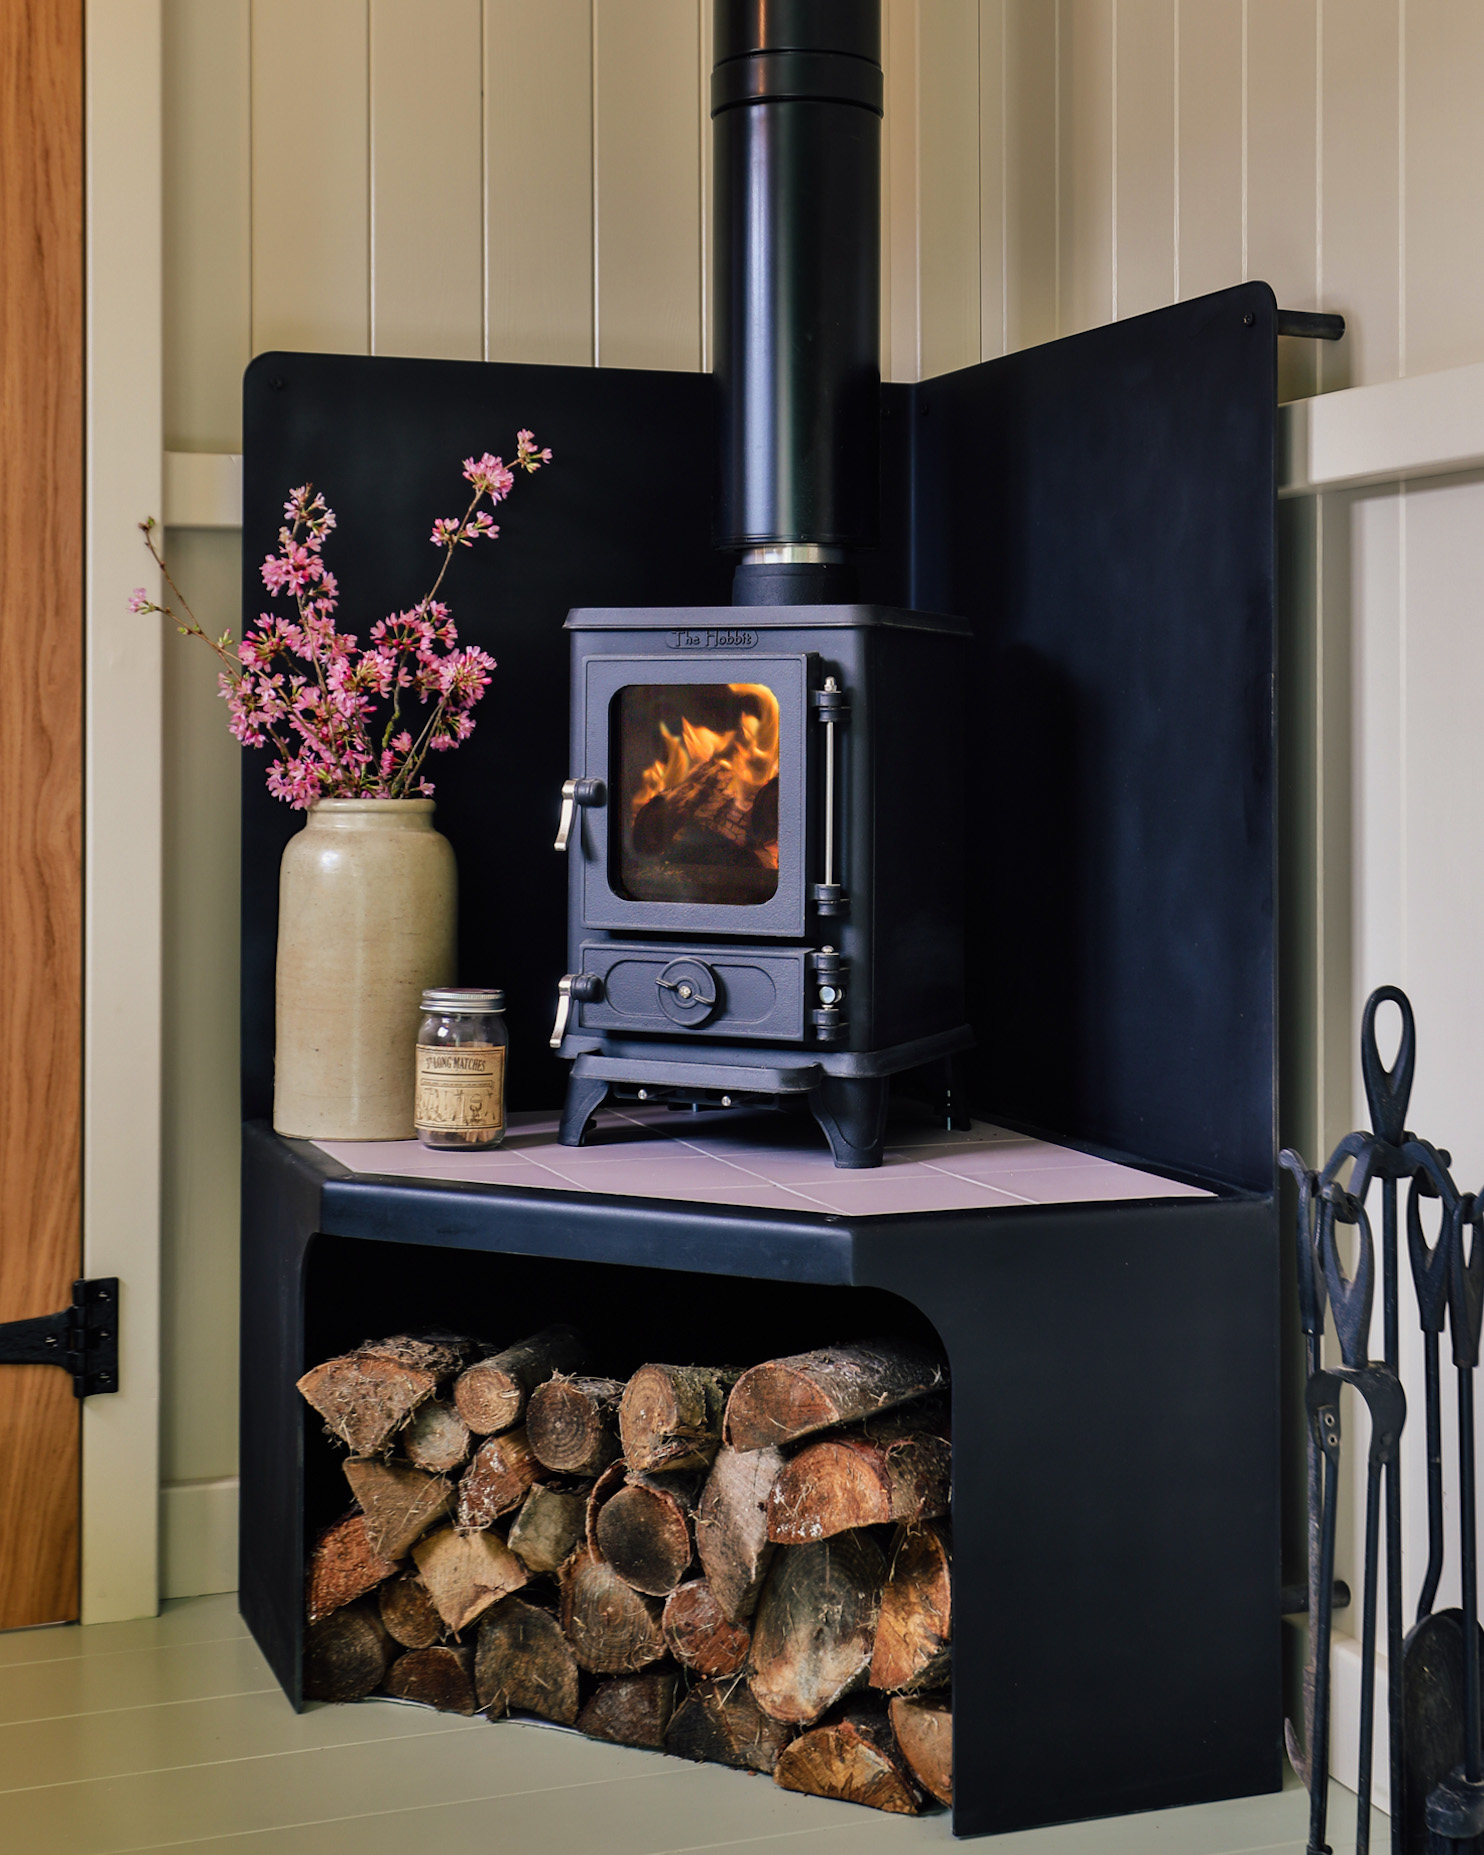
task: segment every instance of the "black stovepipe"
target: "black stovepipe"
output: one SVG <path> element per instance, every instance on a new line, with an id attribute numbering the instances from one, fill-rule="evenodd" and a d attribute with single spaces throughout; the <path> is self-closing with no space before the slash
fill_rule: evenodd
<path id="1" fill-rule="evenodd" d="M 879 273 L 880 133 L 883 91 L 879 0 L 716 0 L 713 78 L 715 353 L 721 432 L 717 546 L 745 551 L 736 596 L 766 604 L 849 598 L 845 553 L 876 542 L 879 495 Z"/>

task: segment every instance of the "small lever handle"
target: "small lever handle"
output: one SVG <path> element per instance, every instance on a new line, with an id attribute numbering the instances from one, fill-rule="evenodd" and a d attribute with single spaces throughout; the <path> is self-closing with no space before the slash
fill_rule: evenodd
<path id="1" fill-rule="evenodd" d="M 567 1032 L 573 1002 L 595 1002 L 602 997 L 603 986 L 601 978 L 596 975 L 579 973 L 566 975 L 559 980 L 557 1016 L 549 1042 L 552 1049 L 559 1049 Z"/>
<path id="2" fill-rule="evenodd" d="M 600 779 L 567 779 L 562 788 L 562 802 L 558 830 L 554 847 L 559 853 L 567 849 L 578 806 L 600 806 L 606 802 L 606 788 Z"/>

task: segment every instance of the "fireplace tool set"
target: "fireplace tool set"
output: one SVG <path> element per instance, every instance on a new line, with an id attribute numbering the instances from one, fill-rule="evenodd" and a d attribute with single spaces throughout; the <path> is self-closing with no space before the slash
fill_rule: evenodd
<path id="1" fill-rule="evenodd" d="M 1290 1721 L 1286 1733 L 1291 1762 L 1311 1793 L 1308 1855 L 1329 1855 L 1326 1830 L 1332 1678 L 1330 1665 L 1341 1444 L 1341 1390 L 1348 1384 L 1367 1407 L 1370 1423 L 1365 1509 L 1356 1855 L 1369 1851 L 1380 1546 L 1384 1486 L 1391 1830 L 1393 1855 L 1451 1855 L 1484 1851 L 1484 1748 L 1481 1744 L 1480 1673 L 1484 1638 L 1478 1624 L 1473 1392 L 1484 1312 L 1484 1194 L 1459 1194 L 1450 1173 L 1451 1156 L 1404 1129 L 1415 1064 L 1415 1023 L 1408 999 L 1389 985 L 1371 993 L 1362 1024 L 1362 1067 L 1372 1128 L 1341 1139 L 1320 1174 L 1289 1149 L 1280 1158 L 1298 1185 L 1297 1273 L 1300 1317 L 1307 1348 L 1308 1607 L 1311 1649 L 1304 1677 L 1304 1744 Z M 1407 1246 L 1424 1345 L 1429 1555 L 1413 1625 L 1404 1637 L 1402 1607 L 1400 1442 L 1407 1408 L 1400 1380 L 1399 1185 L 1408 1181 Z M 1433 1608 L 1445 1559 L 1440 1342 L 1445 1320 L 1450 1329 L 1458 1399 L 1458 1486 L 1461 1606 L 1436 1613 Z M 1380 1182 L 1383 1359 L 1368 1357 L 1378 1249 L 1364 1201 Z M 1402 1029 L 1397 1054 L 1389 1070 L 1379 1056 L 1375 1016 L 1385 1002 L 1399 1008 Z M 1330 1304 L 1343 1364 L 1324 1368 L 1321 1356 L 1325 1300 Z M 1422 1200 L 1436 1200 L 1441 1214 L 1435 1243 L 1428 1243 Z M 1341 1256 L 1341 1227 L 1354 1231 L 1354 1271 L 1347 1276 Z"/>

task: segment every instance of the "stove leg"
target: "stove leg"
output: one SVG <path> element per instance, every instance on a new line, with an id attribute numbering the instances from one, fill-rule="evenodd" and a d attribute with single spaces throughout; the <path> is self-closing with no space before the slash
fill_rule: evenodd
<path id="1" fill-rule="evenodd" d="M 609 1082 L 600 1079 L 582 1078 L 574 1075 L 569 1078 L 558 1136 L 558 1144 L 575 1148 L 582 1145 L 593 1116 L 604 1101 L 609 1091 Z"/>
<path id="2" fill-rule="evenodd" d="M 828 1077 L 807 1097 L 815 1118 L 828 1139 L 834 1161 L 838 1168 L 861 1169 L 881 1166 L 889 1084 L 886 1078 Z"/>

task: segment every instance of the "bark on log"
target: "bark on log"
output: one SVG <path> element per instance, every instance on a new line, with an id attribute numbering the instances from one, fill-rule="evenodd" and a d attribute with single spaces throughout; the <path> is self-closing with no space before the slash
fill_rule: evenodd
<path id="1" fill-rule="evenodd" d="M 472 1446 L 472 1435 L 453 1403 L 432 1397 L 414 1412 L 401 1435 L 402 1448 L 413 1465 L 431 1473 L 446 1474 L 458 1469 L 468 1459 Z"/>
<path id="2" fill-rule="evenodd" d="M 522 1587 L 529 1580 L 526 1568 L 497 1535 L 487 1531 L 465 1535 L 448 1526 L 425 1537 L 413 1550 L 413 1558 L 434 1605 L 448 1630 L 459 1632 L 501 1598 Z"/>
<path id="3" fill-rule="evenodd" d="M 762 1772 L 772 1772 L 792 1735 L 789 1727 L 766 1716 L 741 1680 L 703 1681 L 693 1688 L 672 1719 L 665 1740 L 665 1751 L 677 1756 Z"/>
<path id="4" fill-rule="evenodd" d="M 433 1646 L 404 1652 L 392 1665 L 385 1678 L 385 1690 L 394 1697 L 420 1703 L 442 1711 L 471 1716 L 476 1711 L 473 1675 L 473 1652 L 466 1646 Z"/>
<path id="5" fill-rule="evenodd" d="M 320 1535 L 311 1550 L 307 1578 L 306 1619 L 311 1625 L 364 1595 L 398 1570 L 396 1564 L 376 1550 L 369 1536 L 364 1516 L 354 1512 L 329 1527 Z"/>
<path id="6" fill-rule="evenodd" d="M 912 1343 L 881 1339 L 768 1361 L 742 1374 L 728 1399 L 724 1440 L 736 1450 L 782 1445 L 816 1432 L 853 1423 L 947 1386 L 947 1367 L 939 1355 Z"/>
<path id="7" fill-rule="evenodd" d="M 707 1469 L 720 1447 L 722 1422 L 729 1392 L 740 1376 L 736 1369 L 645 1364 L 629 1380 L 620 1403 L 620 1433 L 624 1457 L 630 1470 L 636 1474 Z"/>
<path id="8" fill-rule="evenodd" d="M 661 1622 L 666 1641 L 677 1660 L 703 1677 L 723 1677 L 740 1673 L 746 1666 L 751 1644 L 751 1633 L 746 1625 L 732 1622 L 725 1617 L 707 1580 L 703 1577 L 680 1585 L 666 1600 Z"/>
<path id="9" fill-rule="evenodd" d="M 922 1787 L 942 1804 L 951 1806 L 953 1801 L 952 1764 L 952 1718 L 951 1701 L 947 1692 L 915 1696 L 897 1696 L 891 1700 L 889 1710 L 891 1725 L 903 1758 Z"/>
<path id="10" fill-rule="evenodd" d="M 634 817 L 633 840 L 636 851 L 645 856 L 664 856 L 682 837 L 688 844 L 703 843 L 710 854 L 707 860 L 750 860 L 751 813 L 756 794 L 739 798 L 734 789 L 734 772 L 726 757 L 711 757 L 694 767 L 678 785 L 653 795 Z"/>
<path id="11" fill-rule="evenodd" d="M 555 1375 L 532 1391 L 525 1417 L 529 1444 L 538 1461 L 555 1472 L 595 1477 L 619 1455 L 618 1410 L 624 1387 L 621 1381 L 603 1378 Z"/>
<path id="12" fill-rule="evenodd" d="M 427 1400 L 452 1373 L 458 1372 L 477 1349 L 473 1341 L 454 1336 L 437 1335 L 424 1338 L 401 1336 L 366 1343 L 351 1352 L 317 1365 L 297 1382 L 299 1391 L 323 1418 L 329 1431 L 344 1443 L 355 1456 L 383 1453 L 414 1410 Z"/>
<path id="13" fill-rule="evenodd" d="M 496 1518 L 520 1505 L 531 1487 L 546 1474 L 531 1452 L 523 1428 L 489 1438 L 479 1446 L 458 1485 L 457 1525 L 462 1532 L 486 1529 Z"/>
<path id="14" fill-rule="evenodd" d="M 893 1692 L 918 1691 L 942 1685 L 948 1678 L 951 1661 L 951 1541 L 947 1527 L 942 1523 L 904 1531 L 894 1543 L 888 1580 L 884 1591 L 870 1670 L 871 1686 Z"/>
<path id="15" fill-rule="evenodd" d="M 644 1672 L 602 1681 L 576 1719 L 577 1730 L 585 1735 L 616 1744 L 658 1750 L 663 1748 L 674 1704 L 678 1676 L 672 1668 L 648 1668 Z"/>
<path id="16" fill-rule="evenodd" d="M 517 1597 L 508 1597 L 488 1611 L 480 1622 L 474 1659 L 474 1683 L 479 1706 L 494 1718 L 518 1709 L 566 1725 L 572 1725 L 578 1714 L 579 1682 L 578 1663 L 554 1615 Z"/>
<path id="17" fill-rule="evenodd" d="M 751 1686 L 760 1705 L 775 1719 L 798 1726 L 812 1725 L 834 1704 L 865 1681 L 873 1650 L 886 1569 L 880 1550 L 868 1533 L 849 1533 L 806 1546 L 779 1548 L 765 1585 L 754 1623 Z"/>
<path id="18" fill-rule="evenodd" d="M 498 1354 L 470 1365 L 455 1382 L 454 1397 L 459 1414 L 472 1431 L 481 1435 L 496 1434 L 514 1427 L 524 1415 L 530 1392 L 557 1372 L 572 1373 L 581 1371 L 586 1365 L 586 1347 L 580 1336 L 568 1325 L 554 1325 Z"/>
<path id="19" fill-rule="evenodd" d="M 346 1703 L 364 1697 L 380 1685 L 396 1649 L 371 1603 L 355 1603 L 311 1623 L 304 1638 L 303 1682 L 306 1699 Z"/>
<path id="20" fill-rule="evenodd" d="M 911 1406 L 845 1434 L 821 1438 L 803 1448 L 781 1471 L 768 1497 L 768 1537 L 778 1544 L 798 1545 L 864 1526 L 896 1523 L 910 1526 L 948 1513 L 953 1452 L 946 1431 L 946 1413 L 931 1412 L 922 1417 Z"/>
<path id="21" fill-rule="evenodd" d="M 381 1620 L 396 1644 L 406 1649 L 419 1649 L 431 1647 L 438 1643 L 443 1633 L 442 1622 L 422 1580 L 415 1572 L 408 1571 L 385 1582 L 379 1589 L 378 1598 Z"/>
<path id="22" fill-rule="evenodd" d="M 364 1514 L 367 1535 L 374 1549 L 388 1560 L 403 1560 L 415 1542 L 452 1506 L 454 1486 L 445 1479 L 404 1464 L 352 1458 L 343 1464 L 345 1476 Z"/>
<path id="23" fill-rule="evenodd" d="M 597 1525 L 603 1507 L 627 1482 L 627 1472 L 622 1460 L 611 1463 L 596 1480 L 588 1495 L 585 1518 L 585 1538 L 588 1546 L 597 1554 Z"/>
<path id="24" fill-rule="evenodd" d="M 695 1526 L 697 1553 L 718 1604 L 732 1622 L 742 1622 L 754 1612 L 774 1550 L 767 1537 L 767 1497 L 785 1462 L 781 1452 L 773 1448 L 743 1452 L 724 1447 L 718 1453 L 704 1488 Z"/>
<path id="25" fill-rule="evenodd" d="M 682 1582 L 693 1561 L 690 1507 L 698 1488 L 695 1483 L 671 1487 L 658 1482 L 632 1478 L 597 1511 L 596 1542 L 600 1552 L 626 1582 L 644 1594 L 663 1598 Z"/>
<path id="26" fill-rule="evenodd" d="M 822 1725 L 794 1740 L 779 1758 L 773 1778 L 781 1788 L 858 1804 L 897 1814 L 920 1814 L 921 1800 L 884 1716 L 854 1707 L 837 1720 Z"/>
<path id="27" fill-rule="evenodd" d="M 632 1673 L 663 1658 L 666 1652 L 659 1601 L 637 1592 L 586 1543 L 571 1557 L 561 1574 L 561 1622 L 580 1666 L 595 1674 Z"/>
<path id="28" fill-rule="evenodd" d="M 584 1536 L 587 1491 L 560 1488 L 538 1482 L 529 1491 L 509 1530 L 507 1543 L 533 1573 L 556 1573 Z"/>

